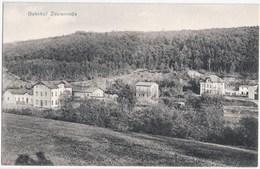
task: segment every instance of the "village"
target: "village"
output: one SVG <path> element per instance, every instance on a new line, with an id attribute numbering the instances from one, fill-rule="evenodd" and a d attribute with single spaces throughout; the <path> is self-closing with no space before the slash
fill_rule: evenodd
<path id="1" fill-rule="evenodd" d="M 88 99 L 109 100 L 116 100 L 117 96 L 116 94 L 110 94 L 105 91 L 107 90 L 97 86 L 77 86 L 72 84 L 65 80 L 58 81 L 40 81 L 29 88 L 31 89 L 25 88 L 13 89 L 9 88 L 4 92 L 3 97 L 3 108 L 9 109 L 14 108 L 14 109 L 29 108 L 57 109 L 61 108 L 65 99 L 69 97 L 73 97 L 80 100 Z M 258 85 L 243 85 L 239 86 L 238 90 L 227 88 L 223 79 L 215 75 L 207 75 L 206 77 L 200 79 L 199 84 L 200 92 L 198 96 L 203 94 L 218 95 L 222 95 L 234 99 L 254 100 L 258 100 Z M 144 101 L 149 104 L 158 102 L 160 95 L 159 88 L 160 86 L 155 82 L 138 81 L 140 82 L 135 83 L 136 98 L 140 101 Z M 185 105 L 185 102 L 178 102 L 178 104 Z"/>

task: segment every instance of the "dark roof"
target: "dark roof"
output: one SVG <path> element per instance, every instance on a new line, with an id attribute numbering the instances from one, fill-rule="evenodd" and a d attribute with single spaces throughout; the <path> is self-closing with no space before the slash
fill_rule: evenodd
<path id="1" fill-rule="evenodd" d="M 30 95 L 33 95 L 33 91 L 32 90 L 22 89 L 8 89 L 6 90 L 13 94 L 22 95 L 26 94 L 26 93 Z"/>
<path id="2" fill-rule="evenodd" d="M 103 90 L 97 87 L 91 87 L 85 88 L 87 87 L 81 87 L 75 86 L 74 88 L 73 86 L 73 91 L 76 92 L 88 93 L 92 93 L 96 91 L 98 89 Z"/>
<path id="3" fill-rule="evenodd" d="M 72 87 L 70 83 L 64 80 L 59 80 L 57 81 L 41 81 L 35 84 L 35 85 L 40 84 L 42 84 L 51 89 L 55 89 L 58 88 L 59 83 L 60 84 L 64 84 L 65 88 L 69 88 Z"/>
<path id="4" fill-rule="evenodd" d="M 151 86 L 155 84 L 157 85 L 157 83 L 153 82 L 140 82 L 136 83 L 136 86 Z"/>
<path id="5" fill-rule="evenodd" d="M 208 79 L 212 80 L 211 81 L 211 82 L 216 83 L 222 83 L 223 81 L 221 78 L 215 75 L 210 75 L 206 77 L 205 80 L 206 81 Z"/>

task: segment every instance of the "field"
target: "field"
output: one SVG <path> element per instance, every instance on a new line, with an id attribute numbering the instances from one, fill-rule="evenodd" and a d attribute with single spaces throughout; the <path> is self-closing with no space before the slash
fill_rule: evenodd
<path id="1" fill-rule="evenodd" d="M 2 165 L 14 165 L 15 161 L 20 154 L 28 154 L 31 158 L 35 159 L 35 152 L 40 151 L 45 153 L 47 159 L 51 161 L 55 165 L 76 165 L 117 166 L 121 165 L 128 166 L 257 166 L 257 151 L 243 149 L 232 147 L 186 140 L 167 137 L 133 133 L 124 133 L 118 132 L 108 129 L 85 125 L 32 117 L 3 113 L 2 118 Z"/>
<path id="2" fill-rule="evenodd" d="M 234 125 L 238 124 L 240 119 L 247 116 L 248 118 L 248 116 L 256 118 L 258 118 L 258 100 L 251 100 L 246 97 L 231 97 L 225 96 L 226 101 L 225 99 L 224 112 L 224 116 L 227 122 Z"/>

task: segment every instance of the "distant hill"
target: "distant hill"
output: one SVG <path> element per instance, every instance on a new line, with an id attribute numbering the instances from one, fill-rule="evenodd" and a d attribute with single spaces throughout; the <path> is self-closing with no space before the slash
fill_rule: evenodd
<path id="1" fill-rule="evenodd" d="M 54 165 L 95 166 L 191 166 L 195 167 L 204 166 L 212 166 L 253 167 L 257 166 L 257 151 L 233 147 L 188 140 L 152 135 L 133 133 L 124 133 L 113 131 L 113 130 L 86 125 L 40 118 L 18 115 L 3 113 L 2 118 L 3 118 L 2 143 L 2 152 L 1 161 L 3 165 L 13 165 L 20 154 L 27 154 L 31 158 L 36 159 L 35 152 L 40 151 L 45 153 L 46 159 L 51 161 Z"/>
<path id="2" fill-rule="evenodd" d="M 4 44 L 3 49 L 3 65 L 10 72 L 24 79 L 31 80 L 76 79 L 86 80 L 98 77 L 106 77 L 112 75 L 117 75 L 125 72 L 129 70 L 143 69 L 167 71 L 174 70 L 178 71 L 187 68 L 195 70 L 203 70 L 221 73 L 230 73 L 235 72 L 243 74 L 251 74 L 258 73 L 259 27 L 255 26 L 253 27 L 246 27 L 215 29 L 197 30 L 149 32 L 120 32 L 98 33 L 79 31 L 69 35 L 49 38 L 11 43 Z"/>

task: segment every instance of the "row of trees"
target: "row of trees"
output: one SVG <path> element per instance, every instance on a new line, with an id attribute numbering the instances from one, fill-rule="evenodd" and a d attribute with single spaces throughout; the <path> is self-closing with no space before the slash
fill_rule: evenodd
<path id="1" fill-rule="evenodd" d="M 180 70 L 187 68 L 199 70 L 200 69 L 222 73 L 230 73 L 234 72 L 245 73 L 258 73 L 258 42 L 259 26 L 255 27 L 246 27 L 223 29 L 213 29 L 196 31 L 156 32 L 121 32 L 97 33 L 77 32 L 73 34 L 65 36 L 36 40 L 4 44 L 3 53 L 4 65 L 9 71 L 26 79 L 58 79 L 65 78 L 69 79 L 92 78 L 99 76 L 106 76 L 119 73 L 128 70 L 140 68 L 163 70 Z"/>

